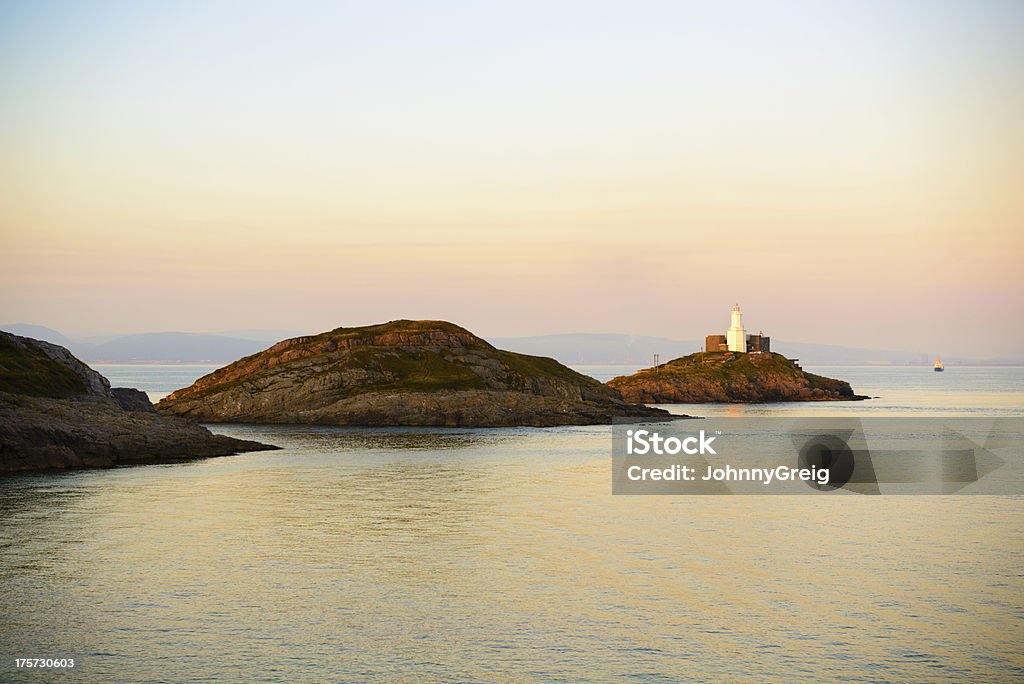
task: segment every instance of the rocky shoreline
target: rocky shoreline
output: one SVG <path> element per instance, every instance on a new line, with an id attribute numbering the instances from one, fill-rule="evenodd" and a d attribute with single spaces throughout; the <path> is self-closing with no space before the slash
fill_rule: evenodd
<path id="1" fill-rule="evenodd" d="M 272 446 L 215 434 L 191 421 L 159 415 L 143 392 L 128 388 L 111 388 L 107 380 L 60 346 L 0 331 L 0 473 L 77 468 L 104 468 L 133 464 L 172 462 L 278 448 Z"/>
<path id="2" fill-rule="evenodd" d="M 776 353 L 702 352 L 673 360 L 657 367 L 642 370 L 632 375 L 614 378 L 608 384 L 619 391 L 627 401 L 655 404 L 704 403 L 748 403 L 826 401 L 857 401 L 871 398 L 856 394 L 848 382 L 808 373 L 795 362 Z"/>

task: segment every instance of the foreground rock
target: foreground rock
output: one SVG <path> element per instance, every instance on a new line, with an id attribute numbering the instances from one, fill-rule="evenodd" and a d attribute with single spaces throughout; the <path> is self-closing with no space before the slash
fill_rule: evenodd
<path id="1" fill-rule="evenodd" d="M 400 321 L 358 328 L 340 328 L 323 334 L 285 340 L 258 354 L 240 360 L 199 379 L 191 387 L 176 391 L 157 404 L 160 412 L 205 421 L 375 426 L 544 426 L 609 423 L 614 418 L 669 419 L 668 412 L 624 402 L 618 392 L 551 359 L 501 351 L 461 327 L 444 321 Z"/>
<path id="2" fill-rule="evenodd" d="M 111 389 L 106 379 L 59 346 L 0 331 L 0 472 L 87 467 L 110 467 L 119 465 L 174 461 L 276 448 L 254 442 L 217 435 L 187 420 L 157 415 L 143 392 L 125 388 Z"/>
<path id="3" fill-rule="evenodd" d="M 870 398 L 854 394 L 849 383 L 805 372 L 793 361 L 774 353 L 707 352 L 681 357 L 655 368 L 642 370 L 632 375 L 614 378 L 608 384 L 619 391 L 627 401 L 655 403 L 730 403 L 859 400 Z"/>

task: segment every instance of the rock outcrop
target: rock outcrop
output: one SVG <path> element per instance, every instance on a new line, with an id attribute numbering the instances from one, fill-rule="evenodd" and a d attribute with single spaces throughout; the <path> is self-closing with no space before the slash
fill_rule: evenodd
<path id="1" fill-rule="evenodd" d="M 155 408 L 150 401 L 146 393 L 140 390 L 132 388 L 111 388 L 111 395 L 121 408 L 126 411 L 137 412 L 156 413 Z"/>
<path id="2" fill-rule="evenodd" d="M 187 420 L 158 415 L 144 393 L 130 388 L 110 388 L 108 380 L 60 346 L 0 331 L 0 472 L 87 467 L 112 467 L 118 465 L 173 461 L 276 448 L 258 443 L 210 433 L 207 429 Z"/>
<path id="3" fill-rule="evenodd" d="M 374 326 L 338 329 L 318 335 L 288 339 L 209 374 L 158 403 L 158 412 L 209 422 L 237 422 L 375 426 L 543 426 L 610 423 L 613 418 L 669 419 L 667 412 L 624 402 L 618 392 L 549 358 L 530 356 L 499 350 L 463 328 L 447 322 L 402 320 Z"/>
<path id="4" fill-rule="evenodd" d="M 644 369 L 632 375 L 614 378 L 607 384 L 618 390 L 627 401 L 666 404 L 689 403 L 737 403 L 860 400 L 870 398 L 855 394 L 848 382 L 807 373 L 794 362 L 779 354 L 769 353 L 706 352 L 694 354 L 676 359 L 655 368 Z"/>

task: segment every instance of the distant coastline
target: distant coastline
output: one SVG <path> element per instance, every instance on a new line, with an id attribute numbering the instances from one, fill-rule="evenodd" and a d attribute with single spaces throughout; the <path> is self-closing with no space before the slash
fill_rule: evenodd
<path id="1" fill-rule="evenodd" d="M 290 331 L 243 331 L 223 334 L 164 332 L 73 338 L 51 328 L 25 324 L 4 324 L 0 329 L 65 346 L 86 363 L 107 365 L 124 364 L 138 365 L 157 364 L 179 365 L 202 364 L 223 364 L 262 351 L 280 339 L 298 335 Z M 520 353 L 552 357 L 566 365 L 634 365 L 638 368 L 650 366 L 655 352 L 664 359 L 684 356 L 700 349 L 700 341 L 620 334 L 569 333 L 556 335 L 488 338 L 499 347 Z M 776 341 L 774 349 L 806 366 L 932 367 L 936 353 L 870 349 L 844 346 Z M 960 366 L 983 367 L 1024 367 L 1024 358 L 967 358 L 943 353 L 943 359 L 949 368 Z"/>

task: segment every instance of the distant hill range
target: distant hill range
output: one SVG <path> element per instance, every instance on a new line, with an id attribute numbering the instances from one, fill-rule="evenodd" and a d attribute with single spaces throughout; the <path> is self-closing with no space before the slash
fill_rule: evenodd
<path id="1" fill-rule="evenodd" d="M 263 350 L 281 340 L 302 335 L 305 331 L 245 330 L 219 334 L 164 332 L 71 338 L 54 329 L 30 324 L 0 325 L 0 330 L 61 345 L 67 348 L 84 361 L 92 363 L 228 363 Z M 570 333 L 544 336 L 487 338 L 489 342 L 502 349 L 527 354 L 551 357 L 566 365 L 598 365 L 613 364 L 650 366 L 656 352 L 663 363 L 701 350 L 701 341 L 619 334 Z M 807 365 L 932 365 L 936 353 L 870 349 L 830 345 L 797 343 L 773 340 L 772 350 Z M 1023 365 L 1024 359 L 977 359 L 944 357 L 946 365 Z"/>
<path id="2" fill-rule="evenodd" d="M 58 331 L 41 326 L 21 324 L 9 325 L 0 325 L 0 329 L 15 334 L 58 344 L 67 348 L 78 357 L 89 363 L 136 363 L 151 362 L 174 363 L 227 363 L 263 350 L 278 340 L 288 337 L 293 333 L 269 334 L 267 339 L 254 339 L 248 336 L 237 336 L 175 332 L 162 332 L 74 339 L 69 338 Z"/>

